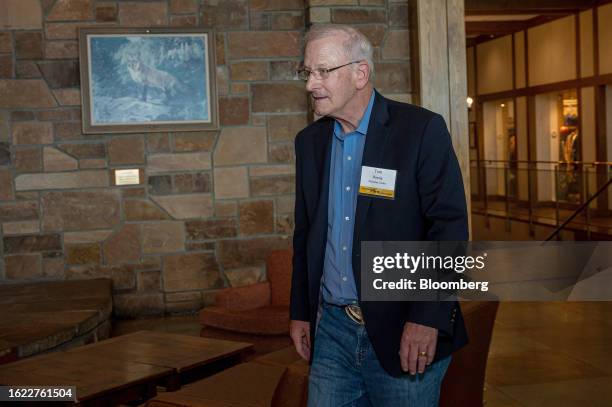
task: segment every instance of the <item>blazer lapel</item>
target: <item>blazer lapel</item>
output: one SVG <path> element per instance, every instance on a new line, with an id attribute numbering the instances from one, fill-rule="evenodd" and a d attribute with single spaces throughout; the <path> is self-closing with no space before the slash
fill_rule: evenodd
<path id="1" fill-rule="evenodd" d="M 329 173 L 331 154 L 331 139 L 333 135 L 334 121 L 330 119 L 321 123 L 321 130 L 314 139 L 314 159 L 318 177 L 313 181 L 318 182 L 317 189 L 319 192 L 319 196 L 324 195 L 321 186 L 327 186 L 329 182 Z"/>
<path id="2" fill-rule="evenodd" d="M 325 234 L 323 241 L 326 241 L 325 237 L 327 234 L 327 207 L 329 199 L 329 173 L 331 157 L 331 138 L 333 137 L 334 125 L 334 121 L 330 119 L 321 123 L 321 128 L 314 140 L 313 151 L 315 166 L 317 170 L 317 178 L 311 181 L 315 184 L 315 189 L 318 193 L 317 197 L 318 201 L 316 207 L 316 211 L 314 214 L 314 228 L 320 227 L 320 231 L 317 235 Z"/>
<path id="3" fill-rule="evenodd" d="M 389 116 L 387 102 L 379 93 L 375 91 L 376 92 L 366 138 L 362 160 L 362 166 L 381 167 L 384 156 L 384 152 L 388 137 L 389 130 L 387 124 Z M 357 201 L 353 239 L 354 244 L 359 243 L 362 229 L 366 218 L 369 207 L 373 198 L 362 195 L 359 195 Z"/>
<path id="4" fill-rule="evenodd" d="M 331 152 L 331 139 L 333 136 L 333 127 L 334 121 L 330 119 L 329 121 L 323 123 L 314 139 L 313 150 L 314 157 L 313 158 L 317 173 L 312 181 L 315 187 L 313 193 L 317 191 L 316 199 L 314 207 L 315 211 L 311 215 L 313 219 L 310 236 L 312 236 L 311 242 L 314 247 L 316 255 L 308 264 L 315 266 L 310 270 L 314 274 L 311 281 L 320 281 L 323 268 L 323 261 L 325 253 L 325 246 L 327 241 L 329 188 Z"/>

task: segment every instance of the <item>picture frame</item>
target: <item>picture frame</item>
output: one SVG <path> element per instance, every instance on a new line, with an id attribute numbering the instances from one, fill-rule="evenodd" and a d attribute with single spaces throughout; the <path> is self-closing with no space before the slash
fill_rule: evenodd
<path id="1" fill-rule="evenodd" d="M 218 106 L 216 84 L 216 70 L 214 34 L 213 30 L 186 28 L 104 28 L 79 28 L 79 47 L 82 111 L 82 130 L 84 134 L 214 130 L 218 128 Z"/>

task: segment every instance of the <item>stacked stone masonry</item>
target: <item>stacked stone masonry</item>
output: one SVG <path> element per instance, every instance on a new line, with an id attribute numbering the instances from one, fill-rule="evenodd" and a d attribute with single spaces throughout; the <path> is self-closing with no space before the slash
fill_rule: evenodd
<path id="1" fill-rule="evenodd" d="M 154 1 L 70 0 L 2 0 L 0 23 L 0 223 L 2 228 L 0 282 L 60 280 L 102 277 L 112 278 L 115 313 L 121 317 L 194 311 L 211 302 L 216 290 L 265 280 L 265 257 L 271 250 L 290 247 L 293 230 L 293 196 L 295 179 L 293 138 L 311 119 L 304 85 L 294 74 L 301 61 L 303 37 L 307 27 L 314 23 L 348 23 L 363 31 L 375 45 L 375 84 L 385 95 L 403 101 L 411 101 L 408 0 L 172 0 Z M 78 31 L 82 27 L 187 27 L 215 29 L 214 41 L 220 126 L 218 131 L 144 133 L 140 134 L 83 134 L 81 130 L 81 98 L 78 56 Z M 141 185 L 115 186 L 116 169 L 139 169 Z"/>

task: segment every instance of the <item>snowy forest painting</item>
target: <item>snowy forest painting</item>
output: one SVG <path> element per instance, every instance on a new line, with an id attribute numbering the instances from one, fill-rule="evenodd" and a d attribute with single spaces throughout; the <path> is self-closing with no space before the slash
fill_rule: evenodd
<path id="1" fill-rule="evenodd" d="M 124 129 L 130 126 L 146 127 L 138 130 L 154 130 L 160 125 L 166 128 L 183 124 L 214 124 L 213 109 L 215 102 L 210 96 L 215 94 L 210 88 L 215 84 L 210 69 L 209 33 L 167 33 L 139 34 L 125 33 L 86 34 L 87 53 L 86 57 L 88 94 L 84 115 L 88 116 L 88 126 L 120 126 Z"/>

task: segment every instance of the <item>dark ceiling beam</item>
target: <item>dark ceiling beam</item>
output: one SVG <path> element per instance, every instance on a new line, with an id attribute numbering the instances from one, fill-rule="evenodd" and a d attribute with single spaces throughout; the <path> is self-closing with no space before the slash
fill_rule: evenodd
<path id="1" fill-rule="evenodd" d="M 472 21 L 466 22 L 466 35 L 472 37 L 466 39 L 467 46 L 473 46 L 505 35 L 524 30 L 588 9 L 611 3 L 612 0 L 465 0 L 465 14 L 474 16 L 483 15 L 500 15 L 500 21 Z M 518 21 L 503 20 L 503 15 L 512 15 L 514 14 L 530 14 L 538 16 L 526 20 Z"/>
<path id="2" fill-rule="evenodd" d="M 484 21 L 480 22 L 466 22 L 466 35 L 503 35 L 508 34 L 526 29 L 528 26 L 525 21 Z"/>
<path id="3" fill-rule="evenodd" d="M 609 1 L 595 0 L 465 0 L 465 15 L 516 14 L 548 14 L 552 15 L 565 14 L 569 14 L 594 7 L 600 4 L 606 3 Z"/>
<path id="4" fill-rule="evenodd" d="M 475 46 L 481 43 L 491 40 L 492 39 L 488 36 L 477 36 L 479 37 L 466 38 L 466 47 L 470 47 Z"/>
<path id="5" fill-rule="evenodd" d="M 505 35 L 524 30 L 535 26 L 540 25 L 558 18 L 563 17 L 558 15 L 540 15 L 529 20 L 517 21 L 490 21 L 466 22 L 466 35 L 473 36 L 498 36 Z"/>

